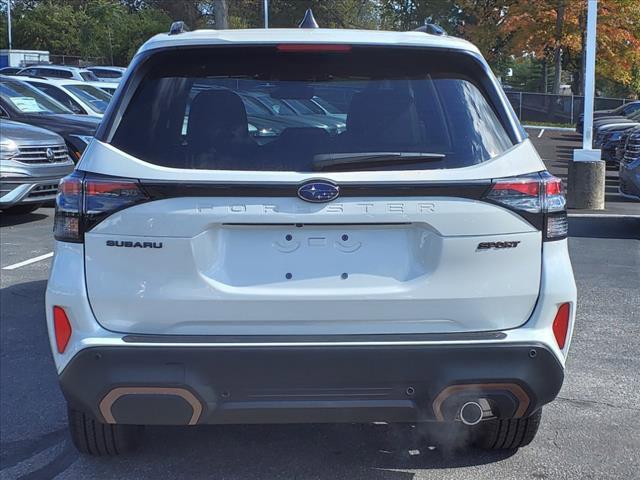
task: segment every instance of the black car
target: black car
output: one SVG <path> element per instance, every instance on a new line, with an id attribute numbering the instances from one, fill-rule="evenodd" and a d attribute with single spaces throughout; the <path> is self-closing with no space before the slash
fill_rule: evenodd
<path id="1" fill-rule="evenodd" d="M 76 115 L 68 109 L 52 98 L 24 82 L 11 77 L 0 76 L 0 117 L 44 128 L 59 134 L 63 137 L 69 149 L 72 159 L 77 162 L 85 148 L 92 138 L 101 120 L 92 117 Z"/>
<path id="2" fill-rule="evenodd" d="M 633 102 L 626 103 L 614 109 L 602 110 L 598 110 L 593 112 L 593 116 L 594 120 L 605 117 L 626 117 L 632 114 L 640 109 L 640 101 L 631 101 Z M 584 116 L 582 113 L 579 117 L 576 128 L 577 133 L 583 133 L 584 121 Z"/>

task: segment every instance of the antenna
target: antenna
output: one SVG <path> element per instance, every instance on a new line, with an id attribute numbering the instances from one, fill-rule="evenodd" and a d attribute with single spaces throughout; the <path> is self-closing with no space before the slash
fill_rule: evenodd
<path id="1" fill-rule="evenodd" d="M 185 23 L 184 21 L 176 21 L 171 24 L 169 32 L 169 35 L 174 35 L 182 33 L 189 31 L 189 29 Z"/>
<path id="2" fill-rule="evenodd" d="M 310 9 L 311 8 L 307 9 L 304 17 L 302 21 L 299 25 L 299 28 L 319 28 L 319 26 L 314 17 L 312 10 Z"/>

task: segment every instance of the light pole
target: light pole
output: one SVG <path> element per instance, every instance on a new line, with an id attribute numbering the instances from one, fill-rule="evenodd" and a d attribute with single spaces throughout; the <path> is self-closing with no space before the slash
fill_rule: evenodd
<path id="1" fill-rule="evenodd" d="M 582 148 L 573 151 L 573 161 L 569 164 L 568 189 L 568 207 L 573 208 L 600 210 L 605 208 L 604 194 L 605 186 L 605 162 L 601 160 L 601 150 L 592 148 L 593 136 L 593 120 L 595 85 L 596 38 L 597 20 L 597 0 L 588 0 L 585 80 L 583 141 Z"/>
<path id="2" fill-rule="evenodd" d="M 269 24 L 268 26 L 269 20 L 268 12 L 269 4 L 269 0 L 263 0 L 264 21 L 264 29 L 269 28 Z"/>
<path id="3" fill-rule="evenodd" d="M 8 49 L 11 50 L 12 48 L 12 31 L 11 10 L 11 0 L 6 0 L 7 6 L 7 10 L 8 32 Z"/>

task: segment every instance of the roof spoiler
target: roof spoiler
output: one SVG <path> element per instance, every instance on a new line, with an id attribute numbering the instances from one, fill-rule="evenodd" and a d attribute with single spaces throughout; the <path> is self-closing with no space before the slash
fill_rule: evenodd
<path id="1" fill-rule="evenodd" d="M 184 21 L 176 21 L 171 24 L 168 34 L 171 35 L 175 35 L 180 34 L 186 32 L 190 31 L 189 30 L 188 26 L 186 25 Z"/>

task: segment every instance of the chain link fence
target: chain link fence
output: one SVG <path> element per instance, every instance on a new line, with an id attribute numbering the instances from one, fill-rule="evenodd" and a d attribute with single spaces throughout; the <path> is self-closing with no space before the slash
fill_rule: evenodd
<path id="1" fill-rule="evenodd" d="M 105 64 L 105 57 L 84 57 L 68 55 L 57 55 L 51 54 L 49 56 L 49 60 L 52 64 L 61 65 L 73 66 L 78 67 L 82 67 L 96 65 L 101 65 Z"/>
<path id="2" fill-rule="evenodd" d="M 508 98 L 521 122 L 539 122 L 575 125 L 580 115 L 584 110 L 584 96 L 546 94 L 527 92 L 506 92 Z M 616 98 L 595 97 L 594 110 L 613 109 L 632 100 Z"/>

